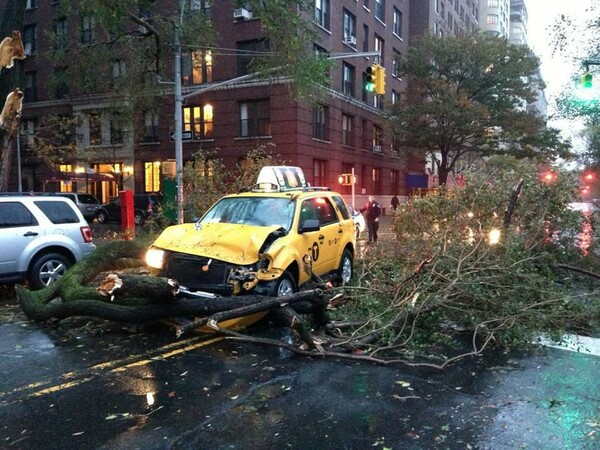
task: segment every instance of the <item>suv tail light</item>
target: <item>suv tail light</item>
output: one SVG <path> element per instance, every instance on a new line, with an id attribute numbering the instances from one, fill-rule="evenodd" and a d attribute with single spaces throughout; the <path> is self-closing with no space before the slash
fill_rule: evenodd
<path id="1" fill-rule="evenodd" d="M 84 226 L 80 228 L 81 233 L 84 240 L 84 242 L 88 243 L 92 242 L 92 231 L 90 227 L 88 226 Z"/>

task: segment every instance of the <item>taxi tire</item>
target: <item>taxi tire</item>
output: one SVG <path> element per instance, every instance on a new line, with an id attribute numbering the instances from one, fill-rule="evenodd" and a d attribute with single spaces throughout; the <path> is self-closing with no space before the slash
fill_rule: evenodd
<path id="1" fill-rule="evenodd" d="M 341 258 L 340 263 L 338 270 L 338 277 L 342 284 L 348 284 L 352 278 L 353 274 L 353 256 L 349 249 L 345 249 L 343 253 Z"/>
<path id="2" fill-rule="evenodd" d="M 294 278 L 289 271 L 285 271 L 278 279 L 273 281 L 269 283 L 269 295 L 275 297 L 290 295 L 298 291 L 297 287 L 296 282 Z"/>

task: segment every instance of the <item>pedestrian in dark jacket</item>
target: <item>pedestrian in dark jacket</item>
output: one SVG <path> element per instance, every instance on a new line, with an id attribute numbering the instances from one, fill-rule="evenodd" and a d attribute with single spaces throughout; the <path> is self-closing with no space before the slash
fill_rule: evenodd
<path id="1" fill-rule="evenodd" d="M 371 243 L 371 242 L 376 243 L 378 238 L 377 233 L 379 226 L 379 219 L 381 215 L 381 206 L 374 198 L 371 194 L 368 198 L 368 202 L 360 210 L 361 213 L 365 213 L 365 217 L 367 225 L 368 231 L 368 242 Z"/>
<path id="2" fill-rule="evenodd" d="M 398 206 L 399 206 L 399 201 L 398 197 L 394 195 L 391 200 L 391 206 L 394 212 L 396 211 Z"/>

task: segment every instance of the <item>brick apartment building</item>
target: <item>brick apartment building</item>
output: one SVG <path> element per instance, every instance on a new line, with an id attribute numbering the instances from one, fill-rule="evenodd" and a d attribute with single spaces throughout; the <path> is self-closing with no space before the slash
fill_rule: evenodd
<path id="1" fill-rule="evenodd" d="M 386 129 L 386 114 L 392 104 L 401 101 L 408 86 L 398 76 L 394 59 L 406 52 L 416 37 L 427 32 L 441 36 L 489 28 L 507 20 L 508 0 L 312 0 L 313 8 L 305 14 L 317 33 L 318 39 L 305 45 L 316 52 L 326 52 L 335 58 L 335 65 L 330 74 L 331 84 L 317 105 L 293 101 L 285 82 L 275 79 L 248 79 L 237 82 L 231 81 L 248 73 L 248 53 L 263 50 L 260 13 L 249 8 L 236 8 L 233 0 L 186 0 L 196 13 L 207 14 L 219 34 L 213 49 L 191 49 L 184 46 L 182 79 L 184 102 L 182 114 L 184 122 L 183 161 L 187 162 L 198 149 L 212 150 L 231 167 L 258 145 L 266 145 L 289 164 L 301 166 L 312 185 L 330 185 L 349 195 L 351 187 L 338 185 L 338 175 L 354 171 L 357 178 L 355 187 L 357 205 L 371 192 L 385 205 L 392 195 L 409 196 L 415 179 L 421 184 L 425 174 L 429 176 L 428 184 L 436 184 L 436 168 L 432 161 L 405 157 L 404 149 L 396 149 Z M 66 16 L 60 7 L 69 0 L 26 0 L 25 20 L 21 31 L 28 58 L 14 62 L 25 93 L 20 134 L 23 190 L 65 190 L 90 191 L 104 202 L 123 188 L 141 192 L 163 191 L 165 177 L 173 174 L 175 157 L 173 76 L 171 69 L 164 78 L 171 84 L 154 82 L 153 88 L 159 92 L 160 107 L 153 110 L 139 110 L 133 123 L 116 126 L 109 112 L 115 99 L 93 89 L 78 92 L 70 81 L 70 69 L 77 66 L 77 57 L 58 63 L 52 56 L 57 44 L 74 47 L 96 44 L 103 32 L 92 17 L 72 12 Z M 78 126 L 74 133 L 79 157 L 51 168 L 53 176 L 28 148 L 45 116 L 52 114 L 79 118 Z M 365 90 L 365 68 L 379 62 L 386 70 L 386 93 L 380 96 Z M 127 71 L 129 63 L 116 57 L 108 65 L 97 69 L 110 72 L 115 79 Z M 157 0 L 153 7 L 164 12 L 180 2 Z M 524 1 L 512 0 L 513 9 L 524 8 Z M 0 14 L 5 10 L 14 1 L 0 2 Z M 16 189 L 14 157 L 11 190 Z M 362 54 L 374 51 L 380 52 L 381 58 Z M 168 54 L 172 50 L 167 43 L 162 50 Z M 144 11 L 144 17 L 150 17 L 154 11 Z"/>

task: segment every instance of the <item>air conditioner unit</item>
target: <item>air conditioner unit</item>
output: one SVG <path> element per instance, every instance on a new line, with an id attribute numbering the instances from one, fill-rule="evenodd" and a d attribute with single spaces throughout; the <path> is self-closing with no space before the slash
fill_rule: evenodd
<path id="1" fill-rule="evenodd" d="M 345 44 L 355 46 L 356 44 L 356 37 L 354 36 L 348 35 L 344 37 L 344 42 Z"/>
<path id="2" fill-rule="evenodd" d="M 373 152 L 379 153 L 382 152 L 382 146 L 380 145 L 373 145 Z"/>
<path id="3" fill-rule="evenodd" d="M 236 19 L 240 19 L 247 20 L 251 18 L 252 18 L 252 12 L 251 12 L 244 8 L 239 8 L 234 10 L 233 14 L 233 18 Z"/>

